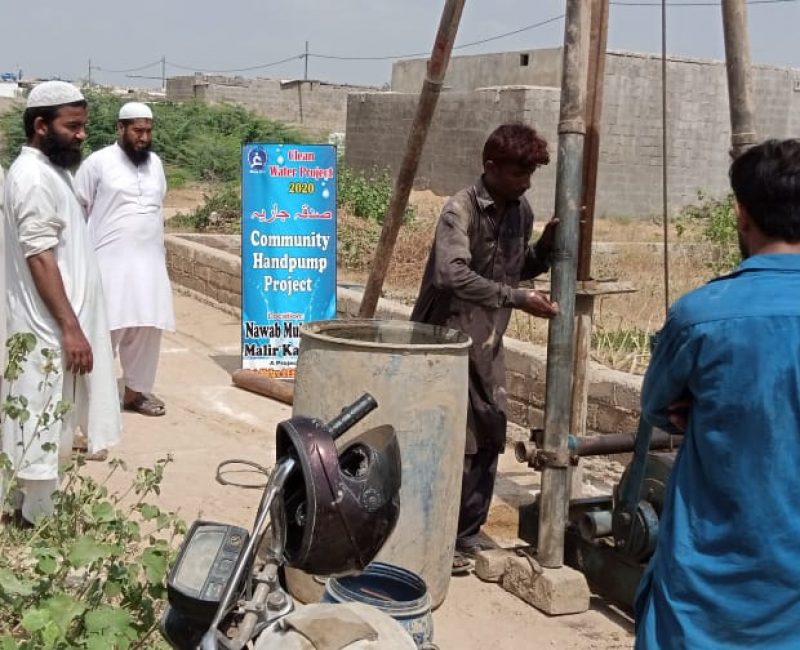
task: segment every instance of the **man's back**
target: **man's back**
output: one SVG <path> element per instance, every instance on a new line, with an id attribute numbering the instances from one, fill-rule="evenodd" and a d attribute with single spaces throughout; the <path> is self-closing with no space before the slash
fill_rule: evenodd
<path id="1" fill-rule="evenodd" d="M 674 307 L 658 341 L 643 388 L 643 416 L 656 426 L 668 426 L 667 408 L 676 398 L 691 398 L 689 426 L 671 476 L 671 485 L 659 528 L 659 545 L 645 577 L 637 609 L 638 648 L 800 648 L 800 480 L 800 294 L 800 254 L 770 254 L 752 256 L 735 272 L 683 297 Z"/>

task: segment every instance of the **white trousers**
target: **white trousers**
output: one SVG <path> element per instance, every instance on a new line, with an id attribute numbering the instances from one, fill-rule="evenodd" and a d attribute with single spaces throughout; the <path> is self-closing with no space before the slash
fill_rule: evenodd
<path id="1" fill-rule="evenodd" d="M 110 331 L 115 357 L 118 353 L 122 368 L 124 385 L 135 392 L 151 393 L 154 384 L 159 358 L 162 330 L 152 327 L 132 327 Z"/>

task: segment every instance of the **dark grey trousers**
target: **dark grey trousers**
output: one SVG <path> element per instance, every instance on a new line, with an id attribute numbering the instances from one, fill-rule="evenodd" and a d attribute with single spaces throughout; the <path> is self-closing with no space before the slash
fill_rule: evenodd
<path id="1" fill-rule="evenodd" d="M 495 483 L 499 453 L 497 450 L 479 448 L 475 454 L 465 455 L 464 460 L 461 497 L 457 534 L 456 548 L 475 545 L 481 527 L 487 520 Z"/>

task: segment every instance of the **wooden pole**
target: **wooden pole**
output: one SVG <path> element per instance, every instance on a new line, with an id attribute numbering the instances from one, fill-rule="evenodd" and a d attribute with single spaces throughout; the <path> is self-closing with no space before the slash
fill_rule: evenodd
<path id="1" fill-rule="evenodd" d="M 251 370 L 241 369 L 233 372 L 232 379 L 234 385 L 244 389 L 276 400 L 288 404 L 293 404 L 294 384 L 288 381 L 272 378 Z"/>
<path id="2" fill-rule="evenodd" d="M 398 233 L 408 204 L 408 200 L 426 139 L 442 87 L 464 6 L 466 0 L 447 0 L 445 5 L 420 95 L 416 113 L 408 138 L 405 154 L 398 173 L 390 203 L 389 210 L 384 223 L 359 311 L 359 318 L 373 318 L 392 256 Z"/>
<path id="3" fill-rule="evenodd" d="M 724 33 L 731 127 L 731 154 L 734 159 L 757 142 L 757 137 L 752 90 L 752 77 L 750 59 L 746 4 L 745 0 L 721 0 Z"/>
<path id="4" fill-rule="evenodd" d="M 586 114 L 586 133 L 584 147 L 582 204 L 584 208 L 583 217 L 580 223 L 580 242 L 577 272 L 578 282 L 591 281 L 592 238 L 595 213 L 597 180 L 599 162 L 600 138 L 609 12 L 609 0 L 591 0 L 591 19 L 587 81 Z M 590 356 L 595 296 L 579 290 L 576 296 L 575 313 L 575 347 L 570 425 L 571 432 L 578 437 L 587 435 L 588 399 L 590 383 Z M 570 497 L 581 497 L 582 483 L 582 473 L 579 466 L 572 468 Z"/>

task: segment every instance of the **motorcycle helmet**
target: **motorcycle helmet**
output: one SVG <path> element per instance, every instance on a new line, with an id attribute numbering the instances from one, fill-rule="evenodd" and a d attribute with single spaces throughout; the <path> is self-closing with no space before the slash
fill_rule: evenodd
<path id="1" fill-rule="evenodd" d="M 376 555 L 394 529 L 399 515 L 401 475 L 400 452 L 394 430 L 390 425 L 373 428 L 350 440 L 338 451 L 331 429 L 320 420 L 302 417 L 295 417 L 278 424 L 276 445 L 278 461 L 291 456 L 296 464 L 272 510 L 273 535 L 278 538 L 283 549 L 283 558 L 288 566 L 317 575 L 340 575 L 362 571 Z"/>

